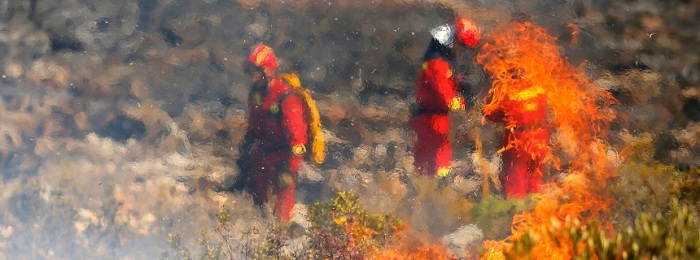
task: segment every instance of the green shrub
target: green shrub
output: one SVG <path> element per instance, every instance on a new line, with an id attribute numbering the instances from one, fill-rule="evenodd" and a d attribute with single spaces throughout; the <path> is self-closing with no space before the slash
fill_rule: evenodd
<path id="1" fill-rule="evenodd" d="M 532 208 L 534 205 L 534 197 L 530 197 L 524 200 L 514 199 L 504 199 L 498 196 L 491 195 L 481 199 L 475 206 L 472 211 L 473 218 L 479 228 L 483 230 L 488 240 L 509 235 L 511 231 L 511 225 L 513 216 L 519 213 Z"/>
<path id="2" fill-rule="evenodd" d="M 698 222 L 698 216 L 689 205 L 682 205 L 676 200 L 672 200 L 670 208 L 666 214 L 659 213 L 654 217 L 644 212 L 636 218 L 633 225 L 619 231 L 615 235 L 607 234 L 597 221 L 586 225 L 573 221 L 554 227 L 549 231 L 553 238 L 562 238 L 558 243 L 571 243 L 574 247 L 574 259 L 591 259 L 594 255 L 601 259 L 700 259 L 700 226 Z M 534 242 L 524 240 L 515 242 L 528 244 Z M 521 256 L 524 252 L 519 252 Z"/>
<path id="3" fill-rule="evenodd" d="M 318 202 L 309 207 L 308 218 L 311 223 L 311 237 L 310 254 L 316 257 L 326 259 L 363 259 L 368 251 L 382 247 L 392 238 L 395 233 L 403 229 L 403 222 L 390 215 L 379 215 L 371 214 L 359 204 L 359 197 L 351 193 L 345 192 L 340 192 L 327 203 Z"/>

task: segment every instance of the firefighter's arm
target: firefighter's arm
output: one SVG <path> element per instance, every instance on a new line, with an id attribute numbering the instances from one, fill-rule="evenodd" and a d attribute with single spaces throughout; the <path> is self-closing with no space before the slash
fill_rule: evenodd
<path id="1" fill-rule="evenodd" d="M 308 137 L 307 134 L 308 126 L 304 114 L 304 107 L 301 98 L 297 95 L 290 95 L 283 100 L 281 106 L 283 118 L 283 123 L 285 127 L 286 135 L 289 141 L 289 145 L 291 148 L 291 156 L 289 164 L 289 172 L 298 172 L 301 166 L 306 150 L 305 143 L 306 145 Z"/>
<path id="2" fill-rule="evenodd" d="M 428 74 L 428 81 L 434 82 L 437 92 L 446 105 L 447 108 L 451 110 L 461 110 L 465 108 L 465 100 L 456 92 L 456 85 L 453 78 L 453 71 L 448 62 L 441 60 L 437 60 L 428 65 L 428 69 L 432 70 Z"/>

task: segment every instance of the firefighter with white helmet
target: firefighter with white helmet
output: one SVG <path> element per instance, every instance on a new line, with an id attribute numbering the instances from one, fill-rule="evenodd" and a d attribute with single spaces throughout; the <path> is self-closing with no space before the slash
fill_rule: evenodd
<path id="1" fill-rule="evenodd" d="M 414 166 L 418 175 L 442 178 L 449 174 L 452 160 L 452 151 L 449 134 L 449 111 L 465 110 L 465 99 L 459 93 L 457 81 L 460 76 L 453 72 L 453 65 L 456 54 L 466 48 L 475 49 L 481 36 L 479 27 L 470 19 L 457 17 L 452 24 L 435 27 L 431 31 L 432 38 L 424 56 L 422 66 L 416 81 L 416 106 L 410 124 L 416 135 L 414 151 Z"/>

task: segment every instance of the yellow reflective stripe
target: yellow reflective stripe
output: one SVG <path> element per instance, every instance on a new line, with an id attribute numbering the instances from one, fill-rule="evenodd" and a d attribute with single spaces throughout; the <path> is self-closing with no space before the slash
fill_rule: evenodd
<path id="1" fill-rule="evenodd" d="M 514 100 L 523 101 L 521 100 L 526 100 L 534 98 L 539 95 L 544 93 L 544 89 L 542 87 L 538 86 L 534 86 L 526 90 L 521 91 L 514 94 L 512 98 Z"/>

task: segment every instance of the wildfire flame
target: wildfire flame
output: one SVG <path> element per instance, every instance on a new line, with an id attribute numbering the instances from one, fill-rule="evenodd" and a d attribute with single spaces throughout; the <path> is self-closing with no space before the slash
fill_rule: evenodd
<path id="1" fill-rule="evenodd" d="M 417 232 L 409 230 L 403 230 L 402 232 L 396 235 L 394 243 L 380 250 L 373 250 L 369 252 L 367 259 L 398 260 L 409 259 L 413 259 L 417 260 L 422 259 L 427 259 L 442 260 L 455 259 L 452 255 L 448 253 L 444 246 L 429 242 L 427 238 Z"/>
<path id="2" fill-rule="evenodd" d="M 484 111 L 485 116 L 495 113 L 503 103 L 519 96 L 526 98 L 535 95 L 546 96 L 547 116 L 543 123 L 554 135 L 543 150 L 547 153 L 543 158 L 552 171 L 543 173 L 550 178 L 550 183 L 544 188 L 534 209 L 515 216 L 512 223 L 512 236 L 502 241 L 485 241 L 485 259 L 504 259 L 506 254 L 513 251 L 511 242 L 521 239 L 526 234 L 537 241 L 530 252 L 532 258 L 568 259 L 577 253 L 570 241 L 548 232 L 551 228 L 573 220 L 599 219 L 612 202 L 605 189 L 606 180 L 613 176 L 615 166 L 609 155 L 609 146 L 604 142 L 610 124 L 616 117 L 611 106 L 617 103 L 612 95 L 592 85 L 582 68 L 573 66 L 561 55 L 554 38 L 543 29 L 529 21 L 520 21 L 501 25 L 493 29 L 489 39 L 482 47 L 477 60 L 491 76 L 492 84 Z M 505 146 L 518 148 L 529 141 L 512 139 Z M 508 128 L 517 122 L 506 122 Z"/>

